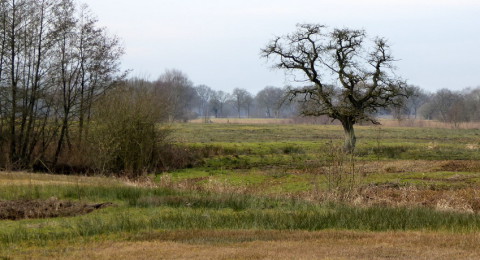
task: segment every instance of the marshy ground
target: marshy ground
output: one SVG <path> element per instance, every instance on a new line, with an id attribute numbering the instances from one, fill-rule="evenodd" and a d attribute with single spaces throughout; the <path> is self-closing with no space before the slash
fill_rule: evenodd
<path id="1" fill-rule="evenodd" d="M 22 209 L 16 203 L 39 205 L 44 208 L 59 209 L 69 205 L 83 214 L 24 215 L 20 220 L 0 220 L 0 258 L 60 258 L 151 259 L 191 258 L 214 259 L 306 259 L 319 258 L 338 259 L 351 258 L 364 259 L 461 258 L 470 259 L 480 257 L 479 243 L 480 217 L 480 129 L 464 129 L 403 127 L 357 127 L 358 145 L 355 156 L 343 156 L 336 152 L 342 141 L 342 130 L 337 126 L 275 124 L 242 124 L 217 123 L 174 125 L 174 140 L 181 146 L 196 153 L 190 168 L 165 172 L 136 181 L 113 178 L 52 175 L 29 173 L 0 173 L 0 205 Z"/>

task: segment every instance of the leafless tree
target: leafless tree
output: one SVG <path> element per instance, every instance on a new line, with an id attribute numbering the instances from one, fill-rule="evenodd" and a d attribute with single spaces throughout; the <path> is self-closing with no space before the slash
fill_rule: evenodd
<path id="1" fill-rule="evenodd" d="M 395 105 L 388 108 L 388 109 L 395 119 L 401 120 L 405 118 L 409 118 L 413 115 L 416 120 L 418 111 L 419 113 L 419 108 L 429 100 L 429 96 L 424 90 L 417 86 L 409 85 L 406 87 L 407 97 L 400 96 L 395 99 L 401 99 L 397 102 L 395 102 Z"/>
<path id="2" fill-rule="evenodd" d="M 429 100 L 429 94 L 424 90 L 417 86 L 409 86 L 408 85 L 407 90 L 409 92 L 409 96 L 406 102 L 406 106 L 408 110 L 409 115 L 413 115 L 416 120 L 419 108 L 425 103 Z"/>
<path id="3" fill-rule="evenodd" d="M 479 87 L 471 89 L 465 90 L 464 96 L 465 98 L 465 103 L 466 111 L 468 111 L 469 115 L 469 119 L 472 121 L 480 121 L 480 87 Z"/>
<path id="4" fill-rule="evenodd" d="M 433 103 L 434 102 L 425 102 L 419 109 L 419 114 L 424 118 L 422 119 L 430 120 L 434 119 L 434 117 L 436 114 L 436 109 Z"/>
<path id="5" fill-rule="evenodd" d="M 76 108 L 78 116 L 79 130 L 79 138 L 81 143 L 83 135 L 89 134 L 84 130 L 84 126 L 90 123 L 92 104 L 98 97 L 104 95 L 109 88 L 116 86 L 119 82 L 125 78 L 127 72 L 120 71 L 120 58 L 125 53 L 118 37 L 109 35 L 104 28 L 97 25 L 98 21 L 85 4 L 80 7 L 77 28 L 78 39 L 76 48 L 78 55 L 80 69 L 79 70 L 79 100 Z"/>
<path id="6" fill-rule="evenodd" d="M 166 101 L 168 104 L 168 112 L 170 121 L 174 121 L 178 120 L 185 121 L 193 117 L 192 112 L 195 104 L 191 101 L 197 100 L 198 96 L 196 91 L 194 88 L 192 83 L 186 74 L 178 70 L 167 70 L 164 74 L 163 73 L 155 83 L 156 87 L 156 95 L 158 95 L 160 100 Z"/>
<path id="7" fill-rule="evenodd" d="M 225 116 L 224 113 L 223 109 L 225 105 L 230 98 L 229 94 L 221 90 L 217 91 L 214 91 L 210 100 L 211 106 L 216 118 Z"/>
<path id="8" fill-rule="evenodd" d="M 55 164 L 66 142 L 72 147 L 70 126 L 80 118 L 80 129 L 82 129 L 85 114 L 95 97 L 101 95 L 120 78 L 119 59 L 123 52 L 117 38 L 109 36 L 104 29 L 99 28 L 85 6 L 79 7 L 74 0 L 0 0 L 0 133 L 3 144 L 8 143 L 7 160 L 12 167 L 28 167 L 37 160 L 44 157 L 52 144 L 56 142 L 55 155 L 52 160 Z"/>
<path id="9" fill-rule="evenodd" d="M 437 91 L 432 99 L 432 102 L 434 106 L 439 119 L 444 122 L 446 122 L 450 121 L 450 115 L 451 111 L 455 104 L 459 101 L 460 97 L 459 94 L 456 93 L 448 89 L 442 89 Z"/>
<path id="10" fill-rule="evenodd" d="M 247 118 L 250 118 L 250 114 L 251 110 L 254 105 L 254 99 L 251 93 L 247 91 L 247 92 L 244 98 L 244 104 L 247 114 Z"/>
<path id="11" fill-rule="evenodd" d="M 345 141 L 344 150 L 350 154 L 354 151 L 356 140 L 354 129 L 355 124 L 362 121 L 367 121 L 377 124 L 379 123 L 374 117 L 378 108 L 390 106 L 395 104 L 397 96 L 406 96 L 405 83 L 392 72 L 394 59 L 390 52 L 390 48 L 386 40 L 382 38 L 368 39 L 365 32 L 361 30 L 343 29 L 334 29 L 329 31 L 326 26 L 315 24 L 299 24 L 295 33 L 275 38 L 261 50 L 262 57 L 273 60 L 275 68 L 282 69 L 291 72 L 295 77 L 300 76 L 301 80 L 305 85 L 297 88 L 291 89 L 290 93 L 294 96 L 303 96 L 307 104 L 303 108 L 302 114 L 306 116 L 317 116 L 326 115 L 341 122 L 345 133 Z"/>
<path id="12" fill-rule="evenodd" d="M 89 109 L 93 101 L 117 80 L 122 79 L 118 76 L 119 70 L 119 59 L 123 52 L 116 37 L 110 37 L 100 28 L 96 27 L 96 19 L 92 18 L 85 6 L 79 7 L 71 0 L 61 0 L 59 5 L 55 8 L 57 29 L 59 40 L 56 44 L 56 53 L 57 58 L 54 62 L 58 72 L 57 94 L 61 97 L 60 101 L 61 107 L 60 113 L 61 117 L 60 133 L 58 138 L 54 161 L 56 163 L 61 152 L 64 141 L 71 148 L 71 142 L 70 125 L 74 120 L 79 119 L 80 133 L 80 139 L 83 134 L 84 116 L 87 111 L 87 123 L 89 116 Z M 79 14 L 75 16 L 71 14 Z"/>
<path id="13" fill-rule="evenodd" d="M 285 91 L 280 88 L 269 86 L 265 87 L 265 88 L 258 92 L 255 98 L 257 101 L 258 105 L 262 107 L 265 111 L 265 116 L 269 118 L 273 117 L 278 118 L 280 110 L 284 103 L 285 95 Z"/>
<path id="14" fill-rule="evenodd" d="M 213 94 L 213 90 L 207 86 L 205 85 L 200 85 L 195 88 L 199 99 L 199 106 L 201 115 L 205 118 L 204 119 L 205 123 L 207 123 L 210 109 L 210 102 L 212 98 Z"/>
<path id="15" fill-rule="evenodd" d="M 439 89 L 433 96 L 431 100 L 422 107 L 424 112 L 430 112 L 430 119 L 435 119 L 439 120 L 443 122 L 452 123 L 456 128 L 460 123 L 470 121 L 471 117 L 471 114 L 468 108 L 472 108 L 471 107 L 466 96 L 474 96 L 467 94 L 463 94 L 460 92 L 447 89 Z"/>
<path id="16" fill-rule="evenodd" d="M 238 114 L 238 118 L 242 117 L 241 116 L 241 109 L 246 106 L 247 103 L 249 98 L 250 94 L 246 89 L 239 88 L 235 88 L 233 91 L 231 96 L 232 102 Z"/>

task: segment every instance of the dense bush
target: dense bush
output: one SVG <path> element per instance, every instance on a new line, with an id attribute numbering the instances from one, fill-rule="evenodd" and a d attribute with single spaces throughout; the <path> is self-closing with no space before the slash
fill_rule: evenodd
<path id="1" fill-rule="evenodd" d="M 95 104 L 94 109 L 92 125 L 87 139 L 88 145 L 88 156 L 95 169 L 104 172 L 110 172 L 121 173 L 131 176 L 138 176 L 144 172 L 156 169 L 159 159 L 159 147 L 164 147 L 169 132 L 168 128 L 163 127 L 158 124 L 161 117 L 162 110 L 151 95 L 148 88 L 135 87 L 127 85 L 120 87 L 101 99 Z"/>

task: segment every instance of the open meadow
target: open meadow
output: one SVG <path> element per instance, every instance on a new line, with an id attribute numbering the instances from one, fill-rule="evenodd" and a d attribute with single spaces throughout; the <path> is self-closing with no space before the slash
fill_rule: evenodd
<path id="1" fill-rule="evenodd" d="M 0 172 L 0 227 L 0 259 L 34 258 L 109 259 L 135 258 L 140 259 L 305 259 L 320 258 L 337 259 L 352 258 L 363 259 L 462 258 L 467 259 L 480 258 L 480 128 L 365 126 L 355 127 L 358 140 L 354 155 L 342 154 L 343 133 L 342 126 L 252 122 L 248 124 L 233 121 L 206 124 L 194 123 L 172 125 L 172 141 L 185 151 L 184 166 L 134 180 L 104 177 L 54 175 L 22 172 Z"/>

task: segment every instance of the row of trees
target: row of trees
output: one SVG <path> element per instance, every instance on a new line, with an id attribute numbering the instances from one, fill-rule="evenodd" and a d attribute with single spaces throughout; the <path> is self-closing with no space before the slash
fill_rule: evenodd
<path id="1" fill-rule="evenodd" d="M 40 160 L 49 161 L 55 166 L 65 149 L 71 150 L 79 146 L 88 135 L 92 114 L 92 106 L 97 98 L 105 93 L 122 78 L 119 61 L 123 51 L 118 38 L 107 33 L 105 29 L 98 26 L 96 18 L 91 14 L 86 6 L 78 6 L 74 0 L 0 0 L 0 139 L 2 151 L 2 165 L 7 165 L 12 168 L 24 168 Z"/>
<path id="2" fill-rule="evenodd" d="M 222 117 L 245 117 L 268 118 L 290 117 L 297 114 L 297 107 L 295 103 L 291 103 L 287 98 L 286 89 L 270 86 L 266 87 L 254 95 L 245 89 L 240 88 L 236 88 L 230 93 L 220 90 L 214 90 L 205 85 L 196 85 L 189 79 L 187 75 L 177 70 L 168 70 L 155 81 L 138 80 L 154 89 L 159 102 L 164 103 L 165 117 L 170 121 L 184 121 L 195 118 L 202 117 L 207 120 L 211 117 L 221 118 Z"/>
<path id="3" fill-rule="evenodd" d="M 480 88 L 468 88 L 463 90 L 457 91 L 446 89 L 441 89 L 433 93 L 428 92 L 416 86 L 409 86 L 408 91 L 412 94 L 406 101 L 403 106 L 389 110 L 387 113 L 391 113 L 395 118 L 399 119 L 410 118 L 431 120 L 435 120 L 447 123 L 451 123 L 455 126 L 463 122 L 476 122 L 480 121 Z"/>
<path id="4" fill-rule="evenodd" d="M 294 97 L 289 93 L 290 89 L 268 86 L 254 94 L 242 88 L 236 88 L 230 93 L 220 90 L 214 90 L 205 85 L 196 85 L 189 79 L 187 75 L 177 70 L 170 70 L 161 75 L 158 80 L 152 82 L 144 81 L 144 84 L 150 84 L 156 91 L 158 100 L 162 100 L 166 112 L 165 117 L 170 121 L 185 121 L 190 119 L 202 117 L 208 122 L 208 118 L 237 117 L 272 118 L 286 118 L 298 116 L 306 109 L 305 97 L 301 95 Z M 388 106 L 379 109 L 371 116 L 388 116 L 398 119 L 417 119 L 436 120 L 451 123 L 456 125 L 462 122 L 480 121 L 480 88 L 468 89 L 457 91 L 442 89 L 433 94 L 417 86 L 409 85 L 405 87 L 408 98 L 398 97 L 402 101 L 396 101 L 394 106 Z"/>

